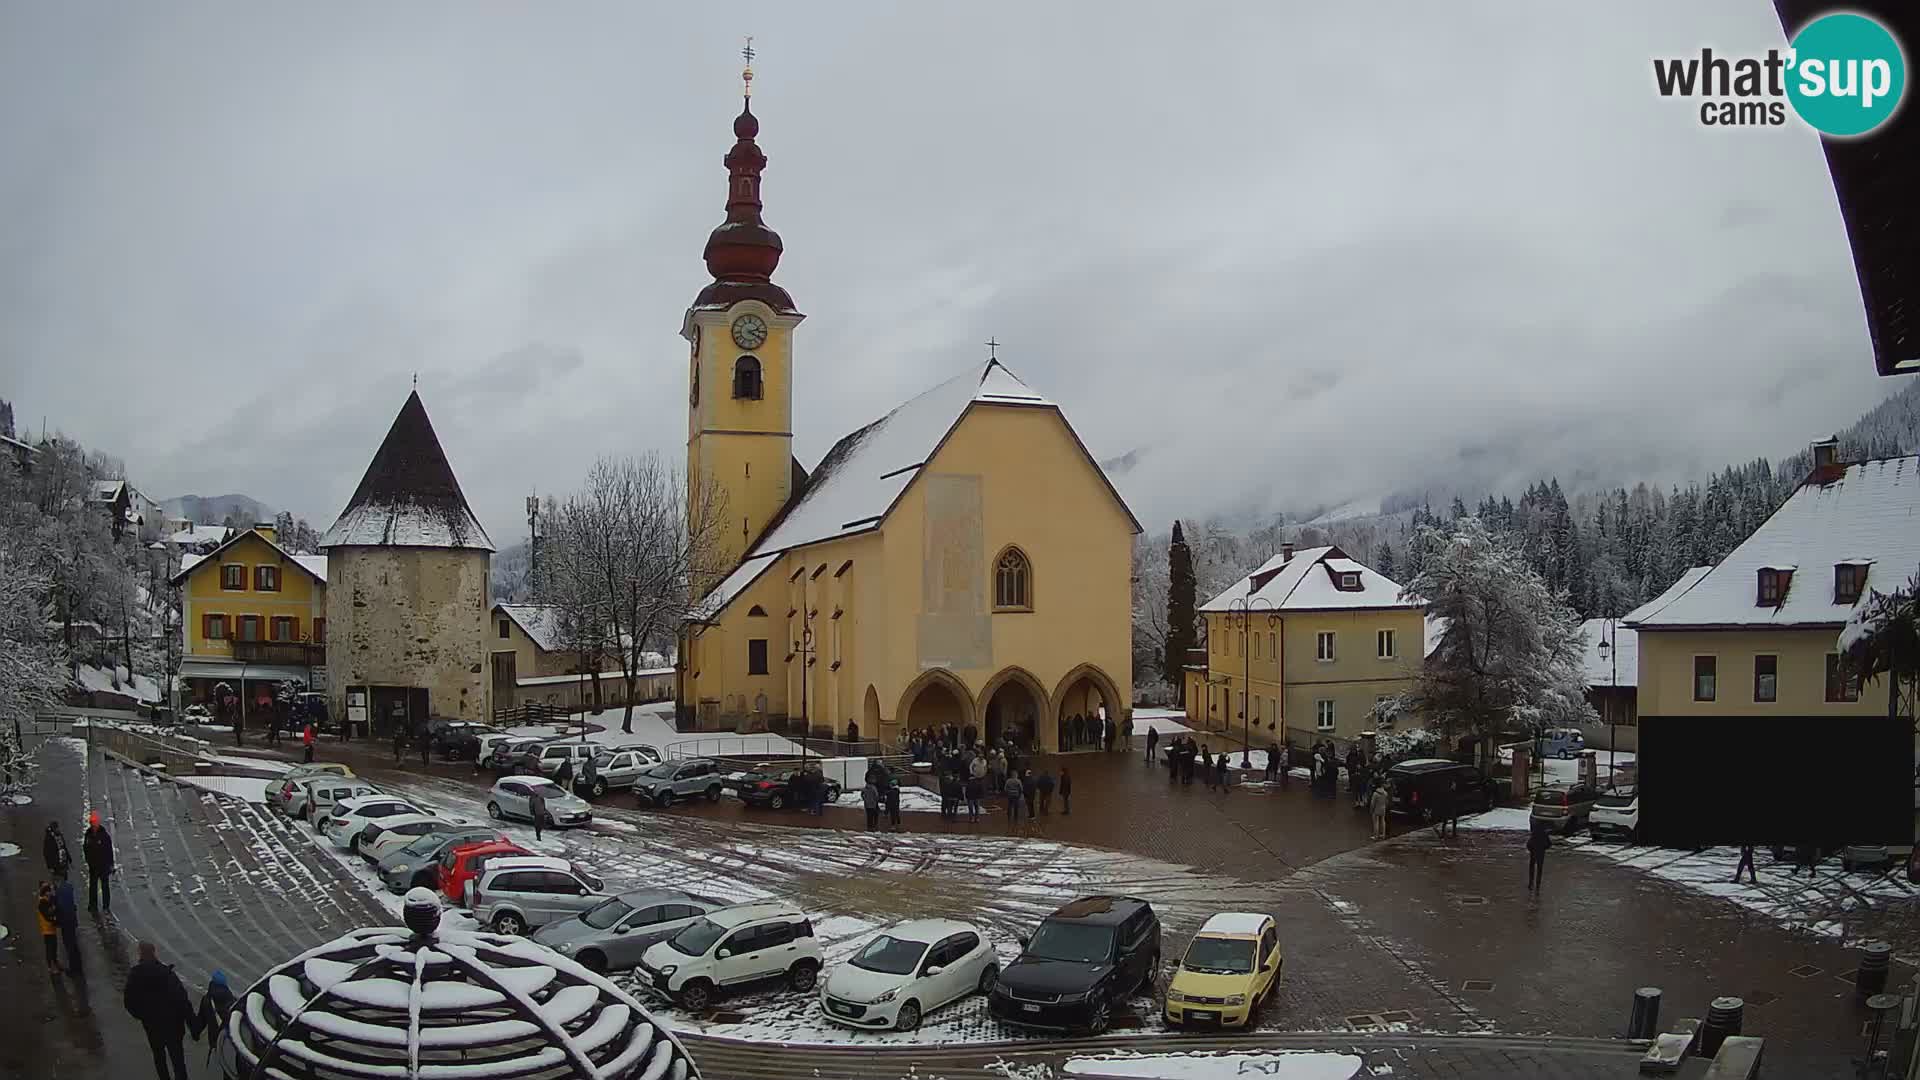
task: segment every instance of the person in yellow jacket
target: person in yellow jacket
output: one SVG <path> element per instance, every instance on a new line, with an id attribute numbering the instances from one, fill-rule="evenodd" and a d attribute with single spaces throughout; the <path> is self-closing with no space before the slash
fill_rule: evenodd
<path id="1" fill-rule="evenodd" d="M 36 908 L 37 919 L 45 950 L 47 967 L 50 975 L 61 971 L 58 959 L 58 930 L 55 902 L 50 882 L 43 880 L 39 886 Z"/>

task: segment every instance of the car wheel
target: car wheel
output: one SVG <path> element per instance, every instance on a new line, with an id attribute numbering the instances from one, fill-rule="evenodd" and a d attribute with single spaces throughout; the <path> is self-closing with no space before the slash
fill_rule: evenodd
<path id="1" fill-rule="evenodd" d="M 796 963 L 789 969 L 788 978 L 789 984 L 793 990 L 803 993 L 809 992 L 815 985 L 817 978 L 817 967 L 810 961 L 801 961 Z"/>
<path id="2" fill-rule="evenodd" d="M 977 991 L 983 995 L 990 995 L 997 983 L 998 973 L 996 967 L 989 965 L 982 972 L 977 984 Z"/>
<path id="3" fill-rule="evenodd" d="M 722 790 L 719 784 L 713 784 L 708 787 L 705 793 L 709 802 L 717 803 L 721 797 Z"/>
<path id="4" fill-rule="evenodd" d="M 917 1002 L 910 1000 L 900 1006 L 896 1017 L 895 1030 L 902 1031 L 911 1031 L 917 1029 L 921 1020 L 921 1009 Z"/>
<path id="5" fill-rule="evenodd" d="M 496 916 L 492 922 L 492 928 L 497 933 L 513 936 L 518 936 L 524 933 L 526 926 L 524 919 L 515 913 L 509 912 L 502 912 Z"/>
<path id="6" fill-rule="evenodd" d="M 1144 991 L 1151 992 L 1157 982 L 1157 974 L 1160 963 L 1160 954 L 1156 951 L 1150 958 L 1148 964 L 1144 970 L 1140 985 L 1136 988 L 1136 992 Z"/>
<path id="7" fill-rule="evenodd" d="M 1110 1004 L 1102 998 L 1095 1003 L 1090 1013 L 1087 1025 L 1087 1032 L 1091 1035 L 1101 1035 L 1108 1029 L 1110 1018 Z"/>
<path id="8" fill-rule="evenodd" d="M 356 834 L 350 838 L 349 845 L 349 849 L 353 854 L 357 855 L 361 853 L 361 840 L 360 836 Z"/>
<path id="9" fill-rule="evenodd" d="M 673 804 L 674 796 L 671 791 L 661 791 L 658 795 L 656 800 L 659 807 L 663 809 L 668 808 Z"/>
<path id="10" fill-rule="evenodd" d="M 487 811 L 490 817 L 497 820 L 503 820 L 504 816 L 497 802 L 490 800 L 487 805 Z"/>
<path id="11" fill-rule="evenodd" d="M 582 966 L 597 974 L 604 974 L 607 970 L 607 962 L 605 956 L 597 950 L 585 950 L 578 955 L 577 960 Z"/>
<path id="12" fill-rule="evenodd" d="M 770 797 L 768 805 L 771 809 L 776 810 L 784 809 L 786 802 L 784 795 L 776 793 Z"/>
<path id="13" fill-rule="evenodd" d="M 713 986 L 704 979 L 695 979 L 688 982 L 679 992 L 678 1000 L 682 1007 L 692 1012 L 703 1012 L 711 1005 L 713 998 Z"/>
<path id="14" fill-rule="evenodd" d="M 828 802 L 837 802 L 841 797 L 843 793 L 841 786 L 836 783 L 831 783 L 827 786 L 826 793 Z"/>

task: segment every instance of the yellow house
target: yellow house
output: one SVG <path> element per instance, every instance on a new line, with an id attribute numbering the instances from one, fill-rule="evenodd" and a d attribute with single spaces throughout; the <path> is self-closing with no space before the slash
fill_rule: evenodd
<path id="1" fill-rule="evenodd" d="M 1848 678 L 1839 663 L 1838 637 L 1848 618 L 1873 588 L 1887 593 L 1902 586 L 1920 563 L 1920 456 L 1847 464 L 1837 461 L 1834 443 L 1815 444 L 1815 470 L 1766 522 L 1714 567 L 1692 571 L 1661 596 L 1629 614 L 1622 622 L 1638 632 L 1638 705 L 1642 727 L 1675 717 L 1774 715 L 1799 718 L 1886 716 L 1886 686 Z"/>
<path id="2" fill-rule="evenodd" d="M 493 703 L 496 710 L 536 704 L 575 709 L 597 700 L 604 708 L 625 705 L 626 687 L 618 656 L 583 659 L 581 651 L 567 648 L 557 609 L 550 605 L 496 603 L 492 609 L 493 635 L 490 641 Z M 645 667 L 636 673 L 635 703 L 670 700 L 674 686 L 673 669 L 665 657 L 650 652 L 641 654 Z"/>
<path id="3" fill-rule="evenodd" d="M 172 582 L 181 589 L 182 676 L 186 702 L 213 705 L 212 690 L 217 683 L 227 682 L 248 712 L 271 700 L 279 682 L 297 680 L 316 690 L 326 685 L 326 557 L 293 554 L 278 546 L 273 526 L 262 524 L 233 535 L 204 556 L 186 554 Z"/>
<path id="4" fill-rule="evenodd" d="M 1186 706 L 1189 726 L 1260 744 L 1288 740 L 1299 747 L 1323 740 L 1352 741 L 1374 726 L 1377 703 L 1410 689 L 1426 654 L 1424 603 L 1402 599 L 1402 587 L 1332 546 L 1300 550 L 1287 543 L 1281 552 L 1198 609 L 1206 630 L 1205 663 L 1187 668 Z"/>
<path id="5" fill-rule="evenodd" d="M 688 310 L 681 331 L 690 344 L 689 490 L 723 492 L 727 574 L 680 635 L 677 697 L 682 722 L 706 729 L 804 726 L 900 743 L 907 731 L 951 725 L 977 738 L 1054 749 L 1060 716 L 1104 709 L 1118 721 L 1130 703 L 1131 546 L 1138 524 L 1055 404 L 1027 387 L 995 358 L 976 364 L 837 442 L 809 475 L 792 456 L 793 332 L 803 318 L 784 289 L 770 281 L 782 243 L 761 220 L 758 120 L 747 110 L 734 123 L 727 221 L 713 232 L 704 254 L 713 279 Z"/>

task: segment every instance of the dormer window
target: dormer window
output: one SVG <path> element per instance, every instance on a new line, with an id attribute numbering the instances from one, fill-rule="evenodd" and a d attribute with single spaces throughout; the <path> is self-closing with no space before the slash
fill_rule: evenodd
<path id="1" fill-rule="evenodd" d="M 761 365 L 757 358 L 751 355 L 743 355 L 735 362 L 733 385 L 733 397 L 737 399 L 760 400 L 763 395 Z"/>
<path id="2" fill-rule="evenodd" d="M 1851 605 L 1858 601 L 1863 593 L 1869 565 L 1863 562 L 1844 562 L 1835 565 L 1834 603 Z"/>
<path id="3" fill-rule="evenodd" d="M 1757 606 L 1778 607 L 1783 603 L 1787 593 L 1793 571 L 1793 567 L 1763 567 L 1758 570 Z"/>
<path id="4" fill-rule="evenodd" d="M 1338 578 L 1338 588 L 1343 591 L 1361 591 L 1360 574 L 1353 572 L 1341 572 Z"/>

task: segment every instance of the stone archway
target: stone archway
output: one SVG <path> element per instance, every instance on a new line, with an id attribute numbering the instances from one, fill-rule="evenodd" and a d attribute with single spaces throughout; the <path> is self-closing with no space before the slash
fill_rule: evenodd
<path id="1" fill-rule="evenodd" d="M 870 684 L 866 690 L 864 698 L 862 718 L 862 726 L 864 730 L 877 734 L 880 729 L 882 720 L 876 687 Z"/>
<path id="2" fill-rule="evenodd" d="M 964 683 L 950 671 L 936 668 L 922 672 L 903 692 L 893 720 L 885 726 L 885 741 L 897 745 L 902 741 L 904 733 L 925 728 L 938 728 L 950 724 L 963 728 L 970 723 L 975 711 L 974 699 Z M 877 693 L 870 700 L 877 711 Z"/>
<path id="3" fill-rule="evenodd" d="M 1082 664 L 1068 672 L 1060 681 L 1051 699 L 1056 723 L 1077 714 L 1093 719 L 1099 716 L 1101 708 L 1117 725 L 1127 711 L 1116 686 L 1103 670 L 1093 664 Z M 1089 729 L 1088 739 L 1095 737 L 1093 731 Z"/>
<path id="4" fill-rule="evenodd" d="M 1030 672 L 1018 667 L 1008 667 L 992 677 L 984 687 L 979 699 L 978 723 L 983 736 L 990 746 L 1006 740 L 1023 751 L 1034 749 L 1054 750 L 1054 733 L 1044 721 L 1050 714 L 1047 695 L 1043 686 Z"/>

